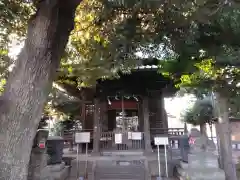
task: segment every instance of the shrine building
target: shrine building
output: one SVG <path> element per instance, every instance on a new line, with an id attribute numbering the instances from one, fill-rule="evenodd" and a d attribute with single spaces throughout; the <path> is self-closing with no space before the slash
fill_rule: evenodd
<path id="1" fill-rule="evenodd" d="M 82 132 L 91 132 L 91 142 L 89 146 L 93 153 L 102 153 L 110 151 L 119 151 L 140 150 L 146 152 L 152 152 L 152 148 L 154 148 L 153 140 L 155 136 L 164 135 L 182 135 L 185 129 L 181 128 L 169 129 L 167 115 L 164 104 L 164 98 L 174 95 L 177 90 L 174 86 L 173 81 L 165 77 L 158 72 L 156 65 L 148 65 L 146 66 L 141 66 L 132 70 L 130 74 L 125 74 L 121 73 L 117 79 L 105 80 L 101 79 L 97 81 L 96 89 L 94 96 L 93 103 L 89 104 L 85 104 L 85 109 L 83 113 L 82 128 Z"/>

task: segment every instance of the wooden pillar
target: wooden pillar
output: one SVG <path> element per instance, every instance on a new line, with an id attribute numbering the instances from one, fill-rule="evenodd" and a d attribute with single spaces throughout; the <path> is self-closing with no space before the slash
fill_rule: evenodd
<path id="1" fill-rule="evenodd" d="M 139 103 L 138 108 L 138 119 L 139 127 L 139 131 L 143 132 L 144 130 L 144 123 L 143 108 L 142 103 Z"/>
<path id="2" fill-rule="evenodd" d="M 94 127 L 93 134 L 94 132 L 93 137 L 93 152 L 94 154 L 98 154 L 100 151 L 100 146 L 99 148 L 100 142 L 100 120 L 99 105 L 99 101 L 98 99 L 94 99 Z"/>
<path id="3" fill-rule="evenodd" d="M 84 102 L 81 109 L 81 113 L 82 127 L 84 129 L 86 129 L 86 105 Z"/>
<path id="4" fill-rule="evenodd" d="M 143 109 L 144 125 L 144 135 L 145 149 L 145 153 L 151 153 L 152 151 L 151 144 L 150 135 L 150 131 L 149 116 L 149 110 L 148 101 L 148 97 L 144 97 L 143 100 L 143 106 L 142 104 Z"/>
<path id="5" fill-rule="evenodd" d="M 114 130 L 116 127 L 116 110 L 111 110 L 109 111 L 108 112 L 108 131 L 114 131 Z"/>
<path id="6" fill-rule="evenodd" d="M 108 129 L 108 108 L 107 103 L 106 101 L 102 101 L 101 104 L 100 110 L 100 114 L 101 120 L 100 118 L 101 124 L 101 128 L 102 126 L 101 132 L 103 131 L 107 131 Z"/>
<path id="7" fill-rule="evenodd" d="M 168 120 L 167 113 L 165 108 L 165 104 L 164 97 L 162 94 L 161 99 L 161 112 L 162 110 L 161 115 L 163 126 L 163 128 L 167 130 L 168 128 Z M 168 133 L 168 132 L 169 131 L 165 132 Z"/>

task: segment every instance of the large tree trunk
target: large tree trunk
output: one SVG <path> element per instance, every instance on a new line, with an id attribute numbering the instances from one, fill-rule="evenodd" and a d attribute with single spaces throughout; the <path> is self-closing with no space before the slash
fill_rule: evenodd
<path id="1" fill-rule="evenodd" d="M 218 117 L 218 130 L 218 134 L 220 142 L 219 141 L 220 149 L 220 154 L 221 158 L 220 158 L 226 175 L 226 179 L 229 180 L 237 180 L 236 171 L 235 164 L 234 166 L 232 155 L 232 151 L 231 134 L 231 130 L 229 125 L 229 121 L 228 104 L 227 99 L 220 93 L 216 93 L 217 104 L 216 105 Z"/>
<path id="2" fill-rule="evenodd" d="M 28 32 L 24 47 L 17 60 L 16 65 L 8 80 L 4 93 L 0 100 L 0 180 L 26 180 L 29 160 L 33 141 L 40 119 L 44 104 L 51 88 L 51 85 L 59 65 L 61 56 L 65 48 L 70 33 L 73 27 L 75 10 L 79 2 L 72 0 L 43 0 L 38 4 L 36 13 L 29 22 Z"/>
<path id="3" fill-rule="evenodd" d="M 204 123 L 205 124 L 200 124 L 200 131 L 202 135 L 207 136 L 206 124 Z"/>

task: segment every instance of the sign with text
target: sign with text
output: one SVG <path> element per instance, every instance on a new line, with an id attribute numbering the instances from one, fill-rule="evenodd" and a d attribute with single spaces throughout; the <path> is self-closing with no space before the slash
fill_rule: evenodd
<path id="1" fill-rule="evenodd" d="M 121 133 L 117 133 L 116 135 L 115 133 L 115 144 L 122 144 L 122 134 Z"/>
<path id="2" fill-rule="evenodd" d="M 154 137 L 154 144 L 158 146 L 159 145 L 168 145 L 169 143 L 168 137 Z"/>
<path id="3" fill-rule="evenodd" d="M 90 143 L 90 132 L 79 132 L 75 133 L 75 142 L 78 143 Z"/>
<path id="4" fill-rule="evenodd" d="M 142 140 L 142 133 L 140 132 L 132 132 L 132 140 Z"/>
<path id="5" fill-rule="evenodd" d="M 132 132 L 128 132 L 128 139 L 131 140 L 132 138 Z"/>

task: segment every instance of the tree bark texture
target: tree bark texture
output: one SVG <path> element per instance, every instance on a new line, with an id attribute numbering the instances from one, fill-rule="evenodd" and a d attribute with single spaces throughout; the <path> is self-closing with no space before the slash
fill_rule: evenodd
<path id="1" fill-rule="evenodd" d="M 227 99 L 224 95 L 220 93 L 216 93 L 216 97 L 217 101 L 216 105 L 218 117 L 218 133 L 220 150 L 220 154 L 223 167 L 224 170 L 226 175 L 226 180 L 237 180 L 236 172 L 236 168 L 233 161 L 232 154 L 231 132 L 231 129 L 229 123 L 228 103 Z"/>
<path id="2" fill-rule="evenodd" d="M 39 2 L 36 13 L 30 20 L 28 26 L 28 31 L 24 47 L 21 52 L 12 73 L 11 73 L 6 86 L 5 91 L 0 100 L 0 180 L 27 180 L 28 166 L 32 145 L 40 119 L 42 111 L 53 81 L 68 39 L 70 33 L 73 28 L 74 20 L 75 10 L 79 2 L 72 0 L 44 0 Z"/>
<path id="3" fill-rule="evenodd" d="M 204 123 L 205 124 L 200 124 L 200 131 L 202 135 L 207 136 L 206 124 Z"/>

